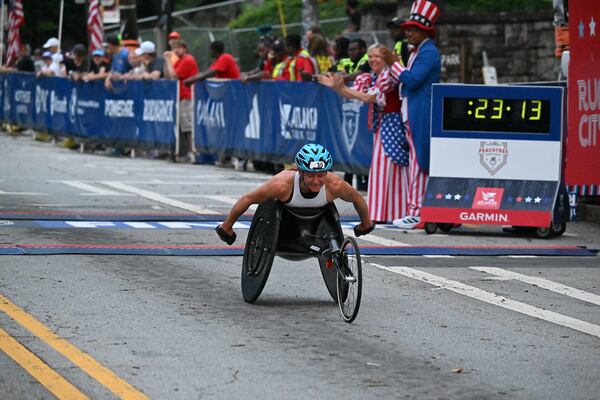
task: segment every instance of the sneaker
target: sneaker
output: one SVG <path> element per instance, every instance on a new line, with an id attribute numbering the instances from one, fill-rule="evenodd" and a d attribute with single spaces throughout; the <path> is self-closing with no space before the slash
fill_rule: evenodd
<path id="1" fill-rule="evenodd" d="M 393 225 L 403 229 L 415 229 L 420 222 L 420 217 L 418 216 L 405 216 L 404 218 L 398 219 L 393 220 Z"/>

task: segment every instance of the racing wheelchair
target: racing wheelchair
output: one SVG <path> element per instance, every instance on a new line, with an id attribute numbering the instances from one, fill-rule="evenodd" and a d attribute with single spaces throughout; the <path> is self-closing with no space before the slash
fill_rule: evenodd
<path id="1" fill-rule="evenodd" d="M 259 204 L 249 230 L 244 252 L 241 277 L 242 294 L 245 301 L 251 304 L 258 299 L 268 279 L 273 262 L 276 255 L 288 260 L 299 261 L 311 258 L 317 258 L 325 284 L 332 299 L 338 304 L 343 321 L 350 323 L 356 318 L 360 306 L 362 287 L 362 268 L 359 248 L 354 238 L 344 238 L 336 206 L 331 203 L 319 208 L 289 208 L 276 199 Z"/>

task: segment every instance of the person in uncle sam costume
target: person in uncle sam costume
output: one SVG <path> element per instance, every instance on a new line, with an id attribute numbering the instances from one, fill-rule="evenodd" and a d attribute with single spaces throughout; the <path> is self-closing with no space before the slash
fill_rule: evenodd
<path id="1" fill-rule="evenodd" d="M 319 75 L 319 82 L 333 89 L 344 98 L 360 100 L 369 104 L 369 129 L 373 131 L 373 151 L 369 176 L 367 201 L 370 218 L 376 223 L 387 223 L 404 216 L 407 211 L 406 193 L 408 181 L 407 168 L 409 161 L 409 146 L 404 133 L 400 111 L 401 105 L 398 89 L 398 84 L 388 77 L 389 71 L 383 57 L 384 52 L 390 51 L 382 45 L 377 44 L 370 47 L 368 53 L 368 61 L 372 72 L 358 75 L 355 80 L 352 88 L 345 86 L 343 75 L 337 74 Z"/>
<path id="2" fill-rule="evenodd" d="M 439 7 L 435 4 L 426 0 L 417 0 L 413 2 L 409 19 L 401 25 L 409 42 L 413 47 L 406 67 L 399 62 L 396 55 L 390 52 L 385 53 L 385 59 L 391 70 L 389 77 L 400 85 L 400 92 L 402 99 L 402 115 L 407 138 L 410 145 L 410 153 L 408 171 L 408 182 L 407 201 L 409 206 L 407 215 L 403 218 L 393 221 L 394 225 L 407 229 L 412 229 L 419 226 L 420 220 L 420 211 L 425 191 L 428 174 L 430 149 L 430 117 L 432 84 L 440 81 L 441 65 L 440 53 L 432 40 L 435 35 L 434 24 L 440 14 Z"/>

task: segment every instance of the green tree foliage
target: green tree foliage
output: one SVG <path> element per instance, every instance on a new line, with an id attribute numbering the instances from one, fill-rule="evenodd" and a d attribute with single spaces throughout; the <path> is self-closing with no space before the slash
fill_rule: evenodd
<path id="1" fill-rule="evenodd" d="M 496 12 L 519 11 L 526 11 L 545 10 L 552 9 L 552 0 L 448 0 L 443 4 L 445 12 Z"/>

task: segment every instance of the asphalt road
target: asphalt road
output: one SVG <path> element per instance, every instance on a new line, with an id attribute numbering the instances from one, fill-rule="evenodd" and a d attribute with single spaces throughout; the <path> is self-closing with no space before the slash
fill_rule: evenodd
<path id="1" fill-rule="evenodd" d="M 600 257 L 427 257 L 369 256 L 363 259 L 364 289 L 360 314 L 353 324 L 343 323 L 323 284 L 316 260 L 290 262 L 277 257 L 268 283 L 259 300 L 253 306 L 242 301 L 240 289 L 241 257 L 182 257 L 93 255 L 1 256 L 0 264 L 0 397 L 13 399 L 80 398 L 151 398 L 162 399 L 233 398 L 296 399 L 316 398 L 515 399 L 597 399 L 600 388 Z M 172 223 L 183 213 L 222 214 L 240 194 L 268 179 L 266 175 L 205 166 L 173 164 L 164 161 L 108 157 L 67 150 L 26 137 L 12 138 L 0 133 L 0 213 L 98 215 L 150 215 L 172 216 Z M 211 229 L 137 225 L 93 224 L 89 227 L 50 228 L 37 221 L 0 220 L 0 245 L 29 244 L 222 245 Z M 464 227 L 446 236 L 390 229 L 378 229 L 358 244 L 450 245 L 583 246 L 600 249 L 600 228 L 592 223 L 570 223 L 566 235 L 549 240 L 507 234 L 495 227 Z M 245 241 L 247 230 L 238 228 L 238 244 Z M 351 213 L 351 207 L 339 203 L 341 214 Z"/>

